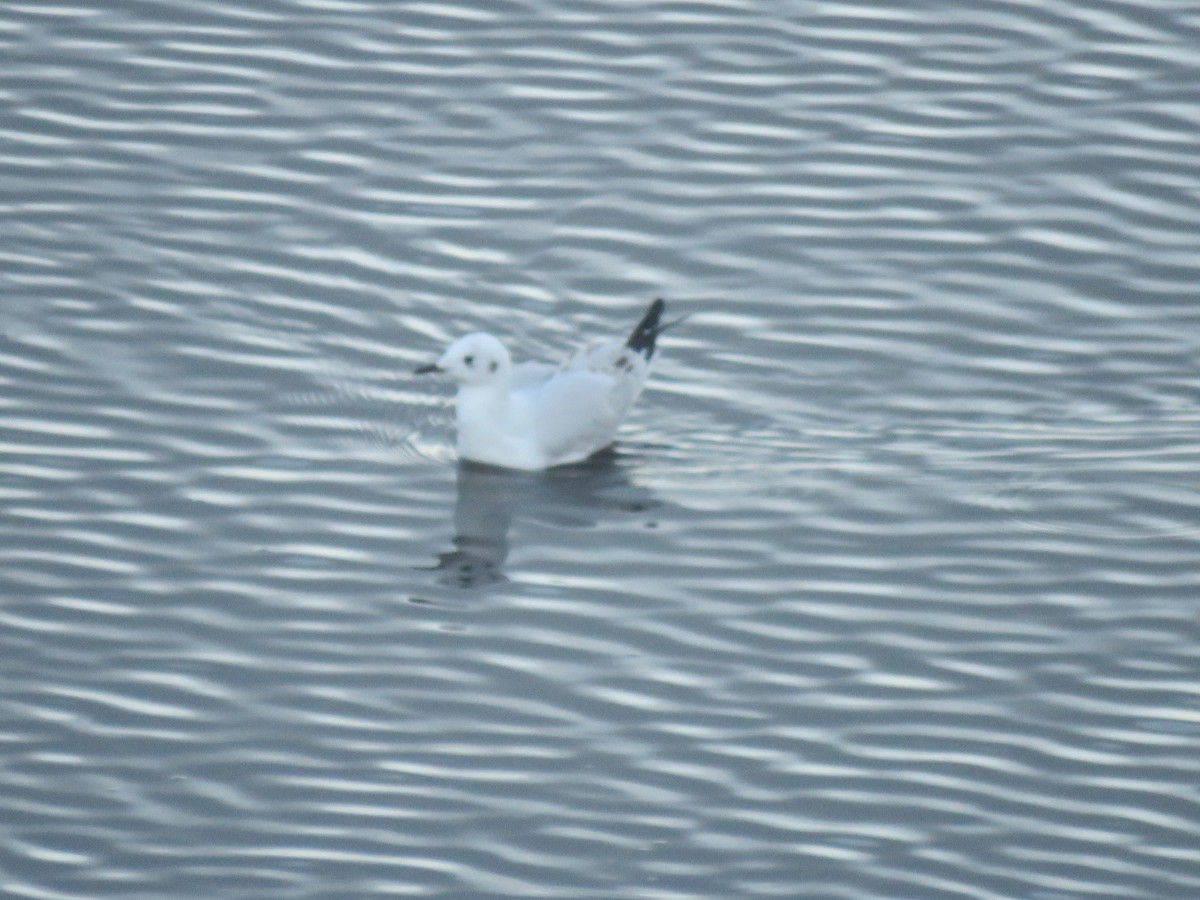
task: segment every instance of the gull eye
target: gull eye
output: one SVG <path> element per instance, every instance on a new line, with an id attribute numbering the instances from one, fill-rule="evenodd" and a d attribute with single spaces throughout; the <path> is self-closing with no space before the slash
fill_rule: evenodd
<path id="1" fill-rule="evenodd" d="M 474 355 L 468 355 L 464 357 L 464 363 L 468 366 L 472 366 L 474 361 Z"/>

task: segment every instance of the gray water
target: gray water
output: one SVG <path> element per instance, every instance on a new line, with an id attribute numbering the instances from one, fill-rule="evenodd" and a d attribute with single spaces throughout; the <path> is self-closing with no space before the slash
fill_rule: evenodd
<path id="1" fill-rule="evenodd" d="M 29 1 L 0 9 L 0 892 L 7 899 L 404 897 L 1177 898 L 1200 896 L 1200 12 L 1175 2 L 922 3 L 578 2 L 409 3 L 326 0 L 61 4 Z M 449 387 L 407 374 L 465 330 L 493 330 L 522 358 L 553 358 L 579 340 L 624 332 L 656 295 L 692 318 L 663 337 L 657 371 L 611 454 L 586 466 L 533 476 L 456 466 Z"/>

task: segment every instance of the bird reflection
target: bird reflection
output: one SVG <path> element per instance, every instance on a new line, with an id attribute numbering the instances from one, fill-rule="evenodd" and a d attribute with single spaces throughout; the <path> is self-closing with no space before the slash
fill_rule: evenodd
<path id="1" fill-rule="evenodd" d="M 571 528 L 591 528 L 608 512 L 641 512 L 660 505 L 651 492 L 631 482 L 611 447 L 578 464 L 537 472 L 516 471 L 465 461 L 459 464 L 455 508 L 453 549 L 438 555 L 435 566 L 420 568 L 437 572 L 438 583 L 467 589 L 483 587 L 506 580 L 502 567 L 508 556 L 510 530 L 515 519 L 528 518 Z"/>

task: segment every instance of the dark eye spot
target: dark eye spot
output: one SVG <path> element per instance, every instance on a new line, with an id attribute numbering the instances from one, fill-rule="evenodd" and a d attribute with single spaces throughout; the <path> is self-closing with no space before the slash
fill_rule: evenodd
<path id="1" fill-rule="evenodd" d="M 489 366 L 489 371 L 494 373 L 498 367 L 498 362 L 493 360 Z"/>
<path id="2" fill-rule="evenodd" d="M 468 366 L 472 366 L 474 361 L 474 355 L 468 355 L 464 357 L 464 363 Z"/>

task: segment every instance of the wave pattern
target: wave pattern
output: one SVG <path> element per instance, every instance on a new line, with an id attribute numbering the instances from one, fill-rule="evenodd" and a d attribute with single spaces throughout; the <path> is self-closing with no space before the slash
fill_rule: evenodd
<path id="1" fill-rule="evenodd" d="M 1144 2 L 921 5 L 534 2 L 444 3 L 255 0 L 249 3 L 15 4 L 0 12 L 0 702 L 0 893 L 9 898 L 338 898 L 375 896 L 1157 898 L 1200 894 L 1198 543 L 1200 178 L 1196 173 L 1200 21 L 1184 9 Z M 587 466 L 535 477 L 455 467 L 446 390 L 405 374 L 460 331 L 491 329 L 531 356 L 624 323 L 658 294 L 692 317 L 667 337 L 657 372 L 616 453 Z"/>

